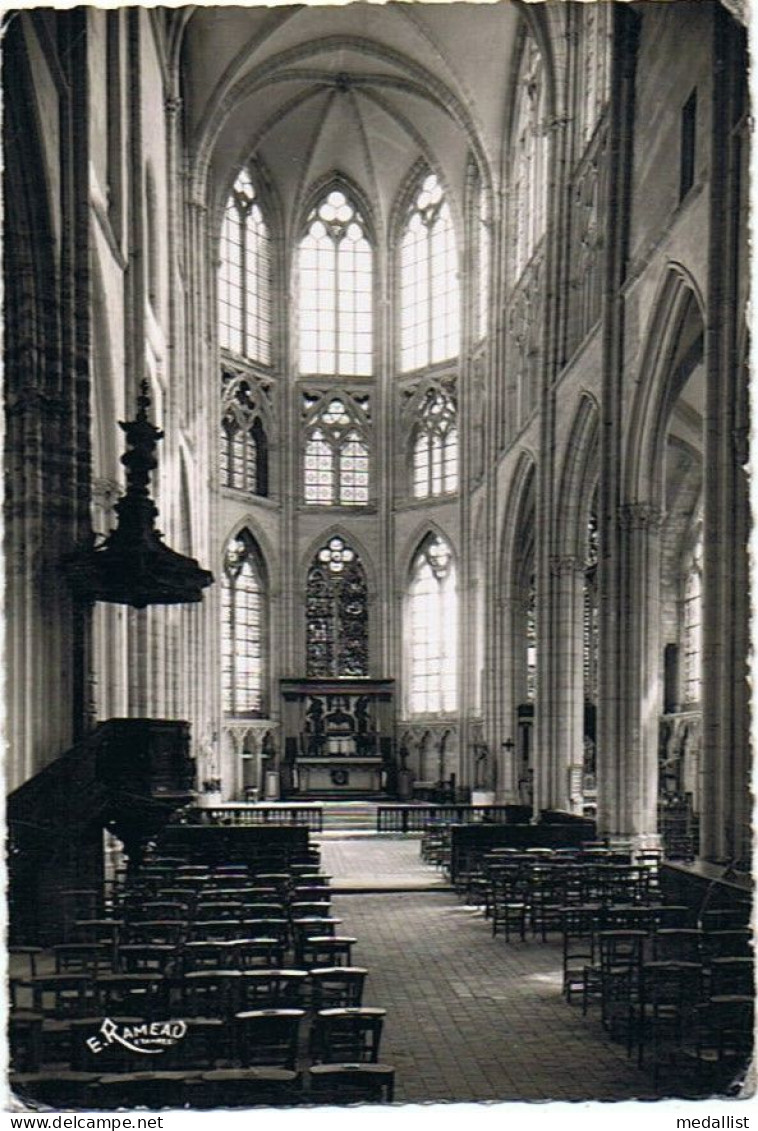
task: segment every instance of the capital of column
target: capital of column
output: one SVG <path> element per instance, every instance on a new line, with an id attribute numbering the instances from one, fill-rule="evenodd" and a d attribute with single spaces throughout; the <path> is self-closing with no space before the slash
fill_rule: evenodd
<path id="1" fill-rule="evenodd" d="M 175 118 L 183 107 L 183 99 L 179 96 L 167 98 L 164 103 L 165 109 L 169 117 Z"/>
<path id="2" fill-rule="evenodd" d="M 658 530 L 662 522 L 662 513 L 661 508 L 651 503 L 641 502 L 623 504 L 618 511 L 619 524 L 624 530 Z"/>
<path id="3" fill-rule="evenodd" d="M 566 555 L 564 556 L 551 556 L 549 559 L 549 568 L 552 575 L 557 577 L 574 574 L 583 574 L 585 571 L 585 563 L 577 556 Z"/>

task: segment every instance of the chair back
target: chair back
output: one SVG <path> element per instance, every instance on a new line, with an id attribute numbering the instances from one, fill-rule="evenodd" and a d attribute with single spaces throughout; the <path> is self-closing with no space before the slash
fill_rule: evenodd
<path id="1" fill-rule="evenodd" d="M 311 998 L 312 1006 L 315 1012 L 330 1008 L 361 1007 L 365 980 L 368 973 L 363 967 L 334 966 L 325 968 L 315 968 L 310 971 Z"/>
<path id="2" fill-rule="evenodd" d="M 258 1065 L 284 1068 L 294 1070 L 296 1066 L 300 1023 L 306 1012 L 301 1009 L 271 1009 L 237 1012 L 235 1019 L 235 1032 L 237 1055 L 242 1066 Z"/>
<path id="3" fill-rule="evenodd" d="M 342 1062 L 377 1063 L 386 1010 L 366 1007 L 324 1009 L 318 1012 L 315 1017 L 312 1042 L 312 1055 L 316 1063 L 337 1063 Z"/>

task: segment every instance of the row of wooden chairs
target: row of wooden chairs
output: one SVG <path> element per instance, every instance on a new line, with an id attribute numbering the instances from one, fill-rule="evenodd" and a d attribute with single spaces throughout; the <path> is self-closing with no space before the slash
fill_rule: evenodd
<path id="1" fill-rule="evenodd" d="M 18 1098 L 29 1097 L 35 1104 L 41 1101 L 59 1110 L 83 1109 L 112 1110 L 123 1108 L 219 1110 L 225 1108 L 240 1108 L 294 1106 L 301 1104 L 341 1104 L 357 1102 L 388 1103 L 393 1101 L 395 1069 L 382 1063 L 360 1064 L 312 1065 L 306 1073 L 272 1067 L 199 1071 L 185 1070 L 104 1074 L 79 1071 L 17 1074 L 12 1083 Z"/>

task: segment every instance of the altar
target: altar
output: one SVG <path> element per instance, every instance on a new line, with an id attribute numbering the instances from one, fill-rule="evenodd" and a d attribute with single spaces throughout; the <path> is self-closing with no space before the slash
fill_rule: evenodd
<path id="1" fill-rule="evenodd" d="M 394 730 L 393 680 L 345 679 L 281 680 L 284 757 L 281 773 L 283 796 L 288 797 L 374 797 L 390 795 L 394 792 L 393 734 Z"/>

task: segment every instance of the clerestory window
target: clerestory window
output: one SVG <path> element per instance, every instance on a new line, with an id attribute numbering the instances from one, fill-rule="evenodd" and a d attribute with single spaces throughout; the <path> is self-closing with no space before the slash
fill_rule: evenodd
<path id="1" fill-rule="evenodd" d="M 431 173 L 425 178 L 415 199 L 401 239 L 400 252 L 400 370 L 407 372 L 457 357 L 460 349 L 460 294 L 455 236 L 451 212 L 437 177 Z"/>
<path id="2" fill-rule="evenodd" d="M 237 178 L 227 203 L 222 225 L 218 279 L 218 329 L 220 346 L 251 361 L 267 365 L 271 364 L 271 249 L 269 232 L 249 175 L 243 170 Z"/>
<path id="3" fill-rule="evenodd" d="M 298 253 L 299 298 L 299 369 L 303 374 L 369 376 L 373 370 L 373 255 L 364 220 L 357 208 L 341 190 L 333 189 L 310 213 Z"/>

